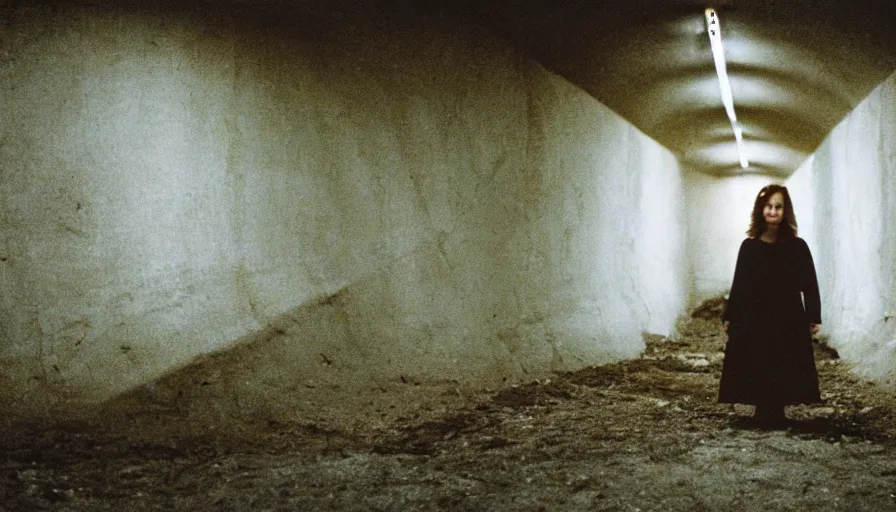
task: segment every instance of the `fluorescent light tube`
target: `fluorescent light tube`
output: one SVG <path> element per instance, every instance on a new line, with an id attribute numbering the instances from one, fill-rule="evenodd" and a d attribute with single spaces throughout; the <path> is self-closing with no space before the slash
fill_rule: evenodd
<path id="1" fill-rule="evenodd" d="M 750 164 L 745 155 L 742 132 L 738 125 L 733 102 L 733 98 L 729 81 L 722 43 L 719 19 L 717 13 L 711 8 L 707 8 L 705 12 L 707 31 L 710 41 L 713 58 L 719 82 L 722 101 L 732 126 L 735 136 L 737 149 L 741 167 L 746 169 Z"/>

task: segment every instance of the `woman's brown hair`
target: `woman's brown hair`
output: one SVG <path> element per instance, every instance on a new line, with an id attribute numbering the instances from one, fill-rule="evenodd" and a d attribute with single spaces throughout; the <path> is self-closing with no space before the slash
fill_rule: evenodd
<path id="1" fill-rule="evenodd" d="M 757 238 L 765 231 L 767 226 L 763 214 L 763 209 L 772 195 L 778 192 L 782 194 L 784 202 L 784 209 L 782 221 L 778 233 L 779 240 L 785 240 L 798 237 L 797 223 L 792 204 L 787 188 L 784 186 L 772 184 L 762 188 L 755 199 L 754 205 L 751 216 L 751 220 L 749 228 L 746 233 L 751 238 Z"/>

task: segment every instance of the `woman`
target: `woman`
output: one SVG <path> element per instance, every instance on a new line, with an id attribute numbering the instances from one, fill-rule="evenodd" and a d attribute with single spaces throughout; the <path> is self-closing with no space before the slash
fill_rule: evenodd
<path id="1" fill-rule="evenodd" d="M 756 405 L 755 419 L 763 425 L 780 426 L 786 421 L 784 406 L 790 404 L 820 402 L 820 397 L 811 336 L 819 331 L 821 322 L 819 293 L 813 259 L 806 242 L 797 236 L 797 226 L 790 197 L 785 186 L 769 185 L 761 190 L 755 199 L 748 236 L 741 244 L 730 294 L 722 320 L 728 338 L 719 392 L 719 402 Z"/>

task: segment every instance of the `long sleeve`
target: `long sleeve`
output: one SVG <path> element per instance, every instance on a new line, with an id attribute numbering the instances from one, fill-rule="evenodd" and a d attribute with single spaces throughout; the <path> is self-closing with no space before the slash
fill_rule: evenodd
<path id="1" fill-rule="evenodd" d="M 725 310 L 722 316 L 722 321 L 729 321 L 743 317 L 744 298 L 746 283 L 748 279 L 747 275 L 746 249 L 748 239 L 745 239 L 740 246 L 734 275 L 731 288 Z"/>
<path id="2" fill-rule="evenodd" d="M 805 257 L 802 271 L 801 288 L 804 298 L 807 316 L 810 323 L 821 324 L 821 312 L 820 295 L 813 258 L 808 246 L 804 243 Z"/>

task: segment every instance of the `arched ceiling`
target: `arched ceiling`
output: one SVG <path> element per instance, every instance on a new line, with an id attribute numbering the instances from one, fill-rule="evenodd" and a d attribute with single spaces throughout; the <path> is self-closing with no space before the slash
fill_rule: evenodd
<path id="1" fill-rule="evenodd" d="M 896 70 L 896 0 L 722 0 L 712 3 L 689 0 L 577 0 L 564 2 L 524 0 L 486 0 L 471 7 L 484 24 L 546 66 L 581 87 L 676 154 L 684 166 L 703 173 L 724 176 L 747 172 L 787 177 L 811 154 L 835 125 L 870 93 L 872 89 Z M 751 165 L 745 170 L 740 168 L 733 131 L 723 106 L 705 24 L 704 9 L 710 6 L 718 12 L 736 114 L 744 135 L 744 148 Z"/>

